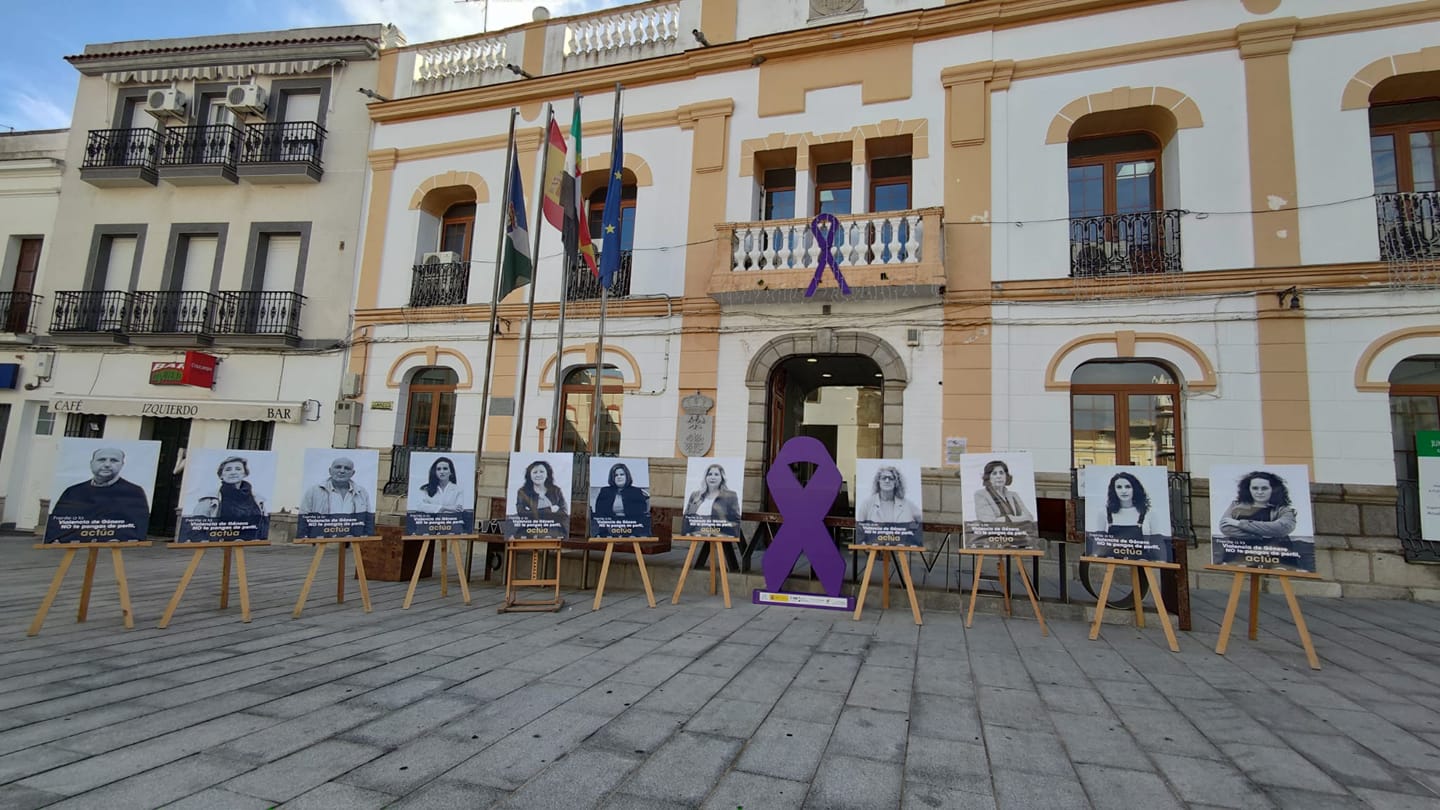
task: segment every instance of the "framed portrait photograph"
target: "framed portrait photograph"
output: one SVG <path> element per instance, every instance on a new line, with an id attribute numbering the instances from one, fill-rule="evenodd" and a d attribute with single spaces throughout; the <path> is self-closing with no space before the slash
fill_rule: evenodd
<path id="1" fill-rule="evenodd" d="M 685 488 L 686 496 L 682 519 L 682 535 L 697 537 L 740 537 L 744 467 L 743 459 L 734 457 L 690 457 L 687 462 Z"/>
<path id="2" fill-rule="evenodd" d="M 855 543 L 861 545 L 906 546 L 923 547 L 921 488 L 921 469 L 918 461 L 909 459 L 857 459 L 855 463 L 856 498 L 855 527 Z"/>
<path id="3" fill-rule="evenodd" d="M 503 531 L 507 540 L 537 539 L 566 539 L 569 534 L 571 508 L 570 504 L 573 475 L 573 454 L 567 453 L 511 452 L 507 474 L 507 505 Z"/>
<path id="4" fill-rule="evenodd" d="M 966 512 L 964 522 L 963 547 L 974 549 L 1042 549 L 1038 529 L 1033 460 L 1028 452 L 1000 452 L 996 453 L 968 453 L 961 459 L 960 474 Z"/>
<path id="5" fill-rule="evenodd" d="M 375 517 L 378 476 L 378 451 L 362 449 L 309 448 L 305 451 L 302 476 L 302 494 L 299 509 L 297 536 L 301 538 L 354 537 L 375 535 Z"/>
<path id="6" fill-rule="evenodd" d="M 1315 572 L 1314 521 L 1309 488 L 1309 468 L 1305 465 L 1215 465 L 1210 470 L 1210 501 L 1212 564 L 1253 568 Z"/>
<path id="7" fill-rule="evenodd" d="M 51 490 L 51 506 L 43 539 L 43 543 L 91 543 L 143 541 L 147 539 L 151 505 L 157 473 L 160 445 L 157 441 L 124 440 L 66 437 L 60 440 Z"/>
<path id="8" fill-rule="evenodd" d="M 1153 562 L 1173 562 L 1173 550 L 1169 490 L 1169 472 L 1167 468 L 1156 466 L 1088 466 L 1082 470 L 1085 498 L 1085 556 Z"/>
<path id="9" fill-rule="evenodd" d="M 648 459 L 638 458 L 591 457 L 589 464 L 589 533 L 591 538 L 648 538 L 653 536 L 650 509 L 650 484 Z"/>
<path id="10" fill-rule="evenodd" d="M 446 451 L 412 451 L 409 459 L 406 522 L 406 536 L 441 536 L 473 533 L 475 524 L 474 492 L 475 454 Z"/>
<path id="11" fill-rule="evenodd" d="M 182 490 L 179 542 L 232 542 L 269 540 L 269 507 L 275 492 L 277 454 L 271 451 L 235 450 L 219 448 L 199 448 L 188 451 Z"/>

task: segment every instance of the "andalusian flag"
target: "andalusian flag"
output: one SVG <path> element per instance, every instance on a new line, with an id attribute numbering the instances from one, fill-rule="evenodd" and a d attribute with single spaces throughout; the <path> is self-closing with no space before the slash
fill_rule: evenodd
<path id="1" fill-rule="evenodd" d="M 578 97 L 574 107 L 571 132 L 574 148 L 569 159 L 569 171 L 573 184 L 573 206 L 566 209 L 566 215 L 575 217 L 576 250 L 594 277 L 599 275 L 596 259 L 596 252 L 589 233 L 588 218 L 584 214 L 585 207 L 581 189 L 581 175 L 582 171 L 581 144 L 582 135 L 580 106 Z"/>
<path id="2" fill-rule="evenodd" d="M 512 158 L 509 199 L 506 208 L 506 227 L 499 298 L 503 299 L 508 293 L 521 286 L 531 283 L 533 263 L 530 254 L 530 238 L 525 218 L 526 214 L 521 176 L 517 160 Z"/>

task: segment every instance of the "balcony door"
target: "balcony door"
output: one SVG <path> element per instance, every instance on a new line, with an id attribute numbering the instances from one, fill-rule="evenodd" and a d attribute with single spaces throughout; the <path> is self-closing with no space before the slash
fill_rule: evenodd
<path id="1" fill-rule="evenodd" d="M 1371 158 L 1379 219 L 1382 258 L 1393 261 L 1431 259 L 1440 252 L 1440 211 L 1440 152 L 1440 100 L 1375 106 L 1371 110 Z"/>
<path id="2" fill-rule="evenodd" d="M 1147 131 L 1071 141 L 1069 145 L 1068 185 L 1072 251 L 1072 270 L 1074 275 L 1094 275 L 1112 272 L 1144 272 L 1158 259 L 1162 247 L 1158 212 L 1162 209 L 1160 170 L 1160 142 Z"/>
<path id="3" fill-rule="evenodd" d="M 418 370 L 410 381 L 407 397 L 405 445 L 412 448 L 450 450 L 453 442 L 456 398 L 457 375 L 452 369 L 432 367 Z"/>
<path id="4" fill-rule="evenodd" d="M 5 331 L 18 334 L 27 333 L 29 329 L 29 318 L 31 314 L 33 290 L 43 245 L 42 238 L 20 239 L 20 249 L 10 298 L 5 316 Z"/>

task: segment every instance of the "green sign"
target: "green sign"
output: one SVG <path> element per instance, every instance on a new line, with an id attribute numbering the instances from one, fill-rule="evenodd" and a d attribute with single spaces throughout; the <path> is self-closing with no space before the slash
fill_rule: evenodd
<path id="1" fill-rule="evenodd" d="M 1440 457 L 1440 431 L 1416 431 L 1416 439 L 1417 455 L 1421 457 Z"/>

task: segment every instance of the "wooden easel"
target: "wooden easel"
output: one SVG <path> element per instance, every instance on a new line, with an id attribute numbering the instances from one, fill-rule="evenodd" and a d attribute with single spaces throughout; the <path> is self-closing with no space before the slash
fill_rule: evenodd
<path id="1" fill-rule="evenodd" d="M 147 547 L 151 545 L 151 541 L 126 541 L 121 542 L 63 543 L 35 544 L 36 549 L 63 549 L 65 553 L 38 612 L 28 630 L 27 636 L 33 637 L 39 633 L 77 551 L 83 548 L 89 550 L 77 616 L 77 623 L 86 621 L 90 597 L 99 550 L 103 548 L 110 548 L 125 629 L 134 629 L 134 620 L 123 563 L 122 552 L 124 548 Z"/>
<path id="2" fill-rule="evenodd" d="M 1225 655 L 1246 574 L 1250 579 L 1249 620 L 1249 640 L 1256 640 L 1258 636 L 1259 614 L 1259 591 L 1262 577 L 1269 576 L 1279 579 L 1281 587 L 1288 604 L 1310 667 L 1315 670 L 1321 669 L 1318 657 L 1290 581 L 1294 579 L 1317 580 L 1323 578 L 1317 573 L 1220 565 L 1207 565 L 1204 570 L 1225 573 L 1233 573 L 1234 577 L 1216 648 L 1216 654 Z"/>
<path id="3" fill-rule="evenodd" d="M 338 545 L 338 566 L 336 599 L 337 605 L 345 601 L 346 559 L 346 547 L 350 546 L 354 552 L 356 572 L 365 613 L 371 612 L 371 604 L 361 550 L 355 544 L 381 540 L 381 536 L 364 536 L 358 537 L 313 538 L 295 539 L 295 544 L 308 544 L 317 547 L 310 567 L 292 615 L 295 619 L 300 616 L 317 573 L 326 547 L 330 545 Z"/>
<path id="4" fill-rule="evenodd" d="M 966 628 L 970 627 L 974 614 L 983 564 L 986 559 L 992 558 L 996 559 L 997 574 L 1001 582 L 1004 602 L 1003 609 L 1006 616 L 1011 616 L 1010 589 L 1006 566 L 1012 559 L 1019 572 L 1043 635 L 1048 635 L 1048 629 L 1045 623 L 1036 593 L 1024 564 L 1026 559 L 1044 556 L 1044 551 L 1037 549 L 992 549 L 962 548 L 959 553 L 975 556 L 972 589 L 966 621 Z"/>
<path id="5" fill-rule="evenodd" d="M 591 610 L 598 610 L 601 604 L 610 564 L 615 545 L 624 543 L 631 545 L 637 562 L 649 607 L 657 607 L 641 548 L 641 542 L 655 542 L 658 538 L 650 537 L 606 538 L 590 537 L 589 541 L 595 543 L 604 543 L 606 547 L 599 576 L 596 585 L 596 593 Z M 692 551 L 697 547 L 692 545 Z"/>
<path id="6" fill-rule="evenodd" d="M 1178 563 L 1122 559 L 1105 557 L 1082 556 L 1080 560 L 1092 565 L 1105 564 L 1105 571 L 1092 625 L 1089 635 L 1090 641 L 1098 638 L 1102 619 L 1117 566 L 1125 566 L 1130 568 L 1135 619 L 1135 627 L 1145 628 L 1144 610 L 1140 584 L 1142 568 L 1150 589 L 1149 594 L 1155 604 L 1170 650 L 1179 653 L 1179 647 L 1168 613 L 1160 597 L 1161 589 L 1158 571 L 1162 569 L 1177 570 L 1181 567 Z"/>
<path id="7" fill-rule="evenodd" d="M 223 549 L 223 558 L 219 609 L 226 609 L 228 605 L 231 564 L 233 550 L 238 580 L 242 622 L 249 623 L 251 619 L 247 574 L 244 553 L 245 547 L 270 546 L 269 540 L 254 541 L 214 542 L 176 542 L 167 544 L 170 549 L 193 549 L 194 553 L 157 627 L 163 629 L 167 628 L 179 603 L 205 552 L 212 548 Z"/>
<path id="8" fill-rule="evenodd" d="M 532 540 L 509 540 L 505 542 L 505 575 L 506 593 L 504 602 L 497 608 L 497 612 L 556 612 L 563 606 L 564 602 L 560 595 L 560 562 L 562 546 L 560 539 L 536 539 Z M 540 600 L 519 600 L 517 590 L 522 587 L 553 587 L 552 597 Z M 530 571 L 528 579 L 519 579 L 516 574 L 518 555 L 523 552 L 530 552 Z M 548 570 L 548 560 L 542 564 L 542 554 L 546 557 L 553 552 L 555 558 L 555 571 L 553 576 L 543 576 L 544 570 Z"/>
<path id="9" fill-rule="evenodd" d="M 714 595 L 718 578 L 723 594 L 724 605 L 726 609 L 731 609 L 731 594 L 728 582 L 728 571 L 723 552 L 729 544 L 736 544 L 740 542 L 738 538 L 727 536 L 697 536 L 675 535 L 671 540 L 691 542 L 690 547 L 680 573 L 678 582 L 672 600 L 672 604 L 678 604 L 689 571 L 702 545 L 707 543 L 710 578 L 709 594 Z"/>
<path id="10" fill-rule="evenodd" d="M 423 563 L 433 541 L 440 543 L 440 566 L 441 596 L 448 596 L 447 555 L 453 555 L 458 580 L 465 605 L 470 605 L 471 597 L 459 545 L 461 542 L 478 540 L 478 535 L 440 535 L 436 536 L 402 536 L 402 541 L 409 542 L 418 540 L 422 543 L 402 609 L 409 609 L 423 569 Z"/>
<path id="11" fill-rule="evenodd" d="M 906 590 L 915 624 L 922 625 L 920 610 L 909 568 L 908 553 L 924 550 L 914 546 L 885 546 L 856 544 L 849 547 L 853 551 L 869 551 L 852 620 L 860 620 L 877 552 L 882 556 L 882 594 L 881 605 L 882 609 L 888 609 L 890 592 L 889 569 L 893 554 L 900 571 L 902 581 Z"/>

